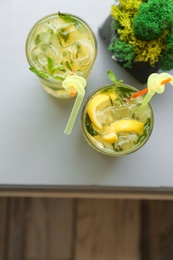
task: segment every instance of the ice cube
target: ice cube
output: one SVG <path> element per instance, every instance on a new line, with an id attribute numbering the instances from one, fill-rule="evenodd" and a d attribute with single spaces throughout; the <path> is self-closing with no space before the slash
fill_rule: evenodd
<path id="1" fill-rule="evenodd" d="M 52 67 L 56 65 L 58 60 L 59 64 L 60 62 L 60 58 L 57 52 L 54 48 L 53 46 L 41 43 L 37 45 L 36 45 L 33 49 L 31 53 L 31 57 L 35 67 L 40 70 L 48 70 L 48 62 L 50 59 L 53 65 L 52 66 Z"/>
<path id="2" fill-rule="evenodd" d="M 75 42 L 77 42 L 82 36 L 83 35 L 79 32 L 74 24 L 71 24 L 64 27 L 63 28 L 58 30 L 57 35 L 61 45 L 63 48 L 67 48 L 68 47 Z"/>
<path id="3" fill-rule="evenodd" d="M 76 65 L 81 66 L 86 66 L 92 61 L 93 55 L 93 49 L 91 43 L 86 39 L 82 40 L 84 41 L 76 42 L 70 49 L 71 55 L 71 59 Z"/>

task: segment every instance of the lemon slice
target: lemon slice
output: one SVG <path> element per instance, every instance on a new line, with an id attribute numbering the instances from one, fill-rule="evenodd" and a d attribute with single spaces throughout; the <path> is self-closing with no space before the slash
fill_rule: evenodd
<path id="1" fill-rule="evenodd" d="M 102 129 L 102 125 L 100 121 L 98 120 L 96 111 L 97 109 L 101 111 L 104 109 L 102 108 L 106 106 L 104 105 L 110 105 L 110 99 L 115 100 L 117 97 L 116 93 L 114 92 L 105 94 L 99 94 L 93 98 L 90 102 L 88 106 L 88 114 L 89 116 L 91 121 L 96 128 L 100 130 Z"/>
<path id="2" fill-rule="evenodd" d="M 142 135 L 144 130 L 144 125 L 143 123 L 136 120 L 127 119 L 124 119 L 116 121 L 109 126 L 106 131 L 108 134 L 112 132 L 118 133 L 123 132 L 130 133 L 134 133 L 140 135 Z"/>
<path id="3" fill-rule="evenodd" d="M 102 136 L 102 141 L 108 143 L 113 143 L 119 140 L 118 139 L 118 138 L 116 134 L 114 133 L 116 132 L 113 132 L 106 134 Z"/>

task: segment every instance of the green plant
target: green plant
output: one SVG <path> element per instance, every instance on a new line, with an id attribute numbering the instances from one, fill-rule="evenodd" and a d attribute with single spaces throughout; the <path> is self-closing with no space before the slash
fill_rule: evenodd
<path id="1" fill-rule="evenodd" d="M 124 66 L 127 67 L 131 66 L 131 61 L 134 59 L 135 55 L 135 51 L 132 45 L 130 44 L 114 38 L 114 40 L 110 46 L 109 45 L 108 50 L 112 51 L 116 50 L 115 54 L 114 52 L 114 57 L 119 60 L 126 60 L 126 62 Z"/>
<path id="2" fill-rule="evenodd" d="M 115 36 L 112 42 L 108 48 L 113 54 L 115 58 L 119 60 L 123 60 L 125 67 L 132 67 L 132 63 L 136 61 L 140 61 L 149 62 L 152 67 L 157 63 L 159 63 L 162 70 L 169 70 L 173 68 L 173 0 L 147 0 L 149 1 L 141 0 L 119 0 L 119 5 L 112 5 L 111 10 L 111 15 L 113 19 L 112 28 L 116 31 Z"/>

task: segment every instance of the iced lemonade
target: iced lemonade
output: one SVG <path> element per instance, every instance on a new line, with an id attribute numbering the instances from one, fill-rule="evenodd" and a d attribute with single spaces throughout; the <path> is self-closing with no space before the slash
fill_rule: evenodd
<path id="1" fill-rule="evenodd" d="M 131 153 L 137 150 L 144 145 L 148 139 L 153 129 L 153 112 L 151 107 L 148 103 L 146 106 L 141 106 L 143 95 L 136 98 L 132 97 L 134 93 L 138 92 L 138 90 L 130 86 L 121 83 L 117 85 L 114 84 L 102 87 L 102 88 L 92 94 L 88 99 L 83 109 L 82 118 L 82 126 L 84 135 L 89 144 L 95 149 L 101 153 L 113 156 L 123 155 Z"/>
<path id="2" fill-rule="evenodd" d="M 26 53 L 27 59 L 30 65 L 30 70 L 34 72 L 40 79 L 41 83 L 47 92 L 55 97 L 64 98 L 70 98 L 70 93 L 63 89 L 62 85 L 62 81 L 70 75 L 78 75 L 87 79 L 95 61 L 97 53 L 97 43 L 94 34 L 89 26 L 79 17 L 69 14 L 57 13 L 45 17 L 39 20 L 31 29 L 27 38 L 26 45 Z"/>

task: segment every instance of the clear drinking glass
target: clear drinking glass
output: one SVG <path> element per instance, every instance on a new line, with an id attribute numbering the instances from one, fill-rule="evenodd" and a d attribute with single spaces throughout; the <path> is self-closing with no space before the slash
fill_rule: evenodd
<path id="1" fill-rule="evenodd" d="M 84 105 L 81 118 L 82 122 L 82 130 L 85 138 L 89 144 L 97 151 L 103 154 L 113 156 L 120 156 L 129 154 L 141 148 L 148 140 L 153 130 L 154 118 L 153 111 L 149 103 L 148 105 L 142 106 L 143 95 L 136 98 L 132 97 L 134 93 L 139 91 L 135 88 L 125 84 L 119 83 L 121 84 L 115 85 L 115 84 L 104 86 L 91 94 Z"/>
<path id="2" fill-rule="evenodd" d="M 69 92 L 62 87 L 62 81 L 70 75 L 78 75 L 87 80 L 95 61 L 97 54 L 97 43 L 96 38 L 92 30 L 85 21 L 75 15 L 63 13 L 54 13 L 42 18 L 34 24 L 29 33 L 26 40 L 26 54 L 27 60 L 30 66 L 30 70 L 38 76 L 43 87 L 48 93 L 58 98 L 70 98 L 71 96 Z"/>

